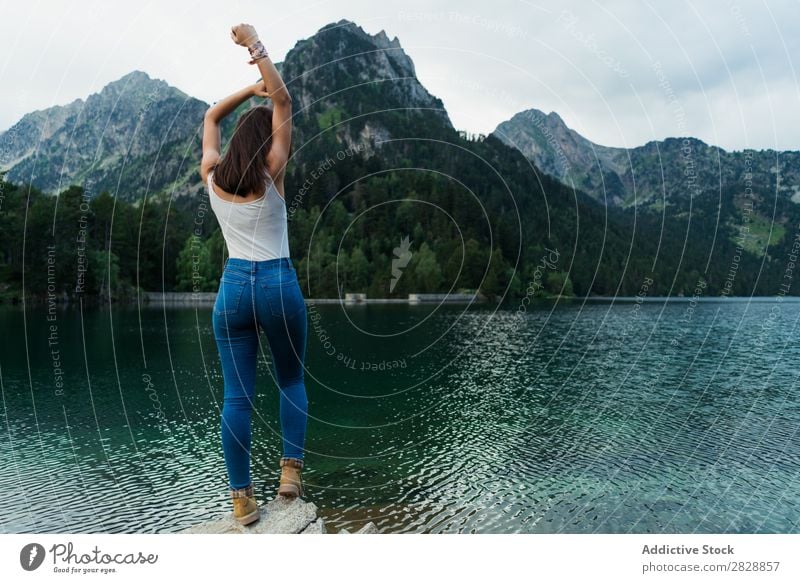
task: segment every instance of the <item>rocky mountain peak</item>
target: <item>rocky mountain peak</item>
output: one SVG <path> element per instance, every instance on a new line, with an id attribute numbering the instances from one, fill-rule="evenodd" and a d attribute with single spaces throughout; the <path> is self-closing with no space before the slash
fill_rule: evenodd
<path id="1" fill-rule="evenodd" d="M 120 78 L 105 85 L 100 91 L 89 96 L 86 101 L 87 105 L 93 102 L 113 102 L 118 106 L 138 108 L 144 108 L 151 104 L 170 98 L 186 99 L 190 98 L 177 88 L 171 86 L 164 80 L 152 78 L 145 72 L 139 70 L 135 70 Z"/>
<path id="2" fill-rule="evenodd" d="M 800 202 L 795 186 L 798 182 L 800 152 L 783 152 L 779 158 L 773 153 L 752 153 L 752 159 L 747 165 L 740 159 L 741 153 L 729 152 L 693 137 L 668 137 L 662 140 L 652 140 L 640 146 L 628 148 L 602 146 L 594 143 L 568 127 L 556 113 L 545 114 L 538 109 L 529 109 L 498 125 L 495 134 L 502 141 L 517 148 L 530 160 L 545 172 L 568 184 L 574 184 L 599 200 L 614 205 L 626 206 L 635 204 L 680 201 L 702 192 L 729 186 L 740 187 L 747 180 L 755 181 L 795 202 Z"/>
<path id="3" fill-rule="evenodd" d="M 57 192 L 79 176 L 83 185 L 94 194 L 104 189 L 114 193 L 123 183 L 127 196 L 140 196 L 147 191 L 149 184 L 167 184 L 174 179 L 179 164 L 163 159 L 170 148 L 179 149 L 192 141 L 207 104 L 190 97 L 162 80 L 152 78 L 143 71 L 135 70 L 107 84 L 99 91 L 69 104 L 29 113 L 0 136 L 0 170 L 7 170 L 9 181 L 28 182 L 43 190 Z"/>
<path id="4" fill-rule="evenodd" d="M 319 89 L 337 87 L 352 95 L 360 95 L 363 101 L 371 93 L 380 92 L 387 108 L 423 108 L 442 109 L 441 116 L 448 126 L 452 126 L 440 100 L 429 93 L 417 79 L 413 62 L 402 48 L 397 37 L 390 39 L 384 30 L 372 35 L 350 20 L 343 19 L 324 26 L 310 38 L 299 41 L 289 52 L 281 66 L 281 70 L 293 96 L 298 98 L 304 108 L 328 93 Z M 327 105 L 335 108 L 337 100 L 343 98 L 341 93 L 327 100 L 323 98 Z"/>

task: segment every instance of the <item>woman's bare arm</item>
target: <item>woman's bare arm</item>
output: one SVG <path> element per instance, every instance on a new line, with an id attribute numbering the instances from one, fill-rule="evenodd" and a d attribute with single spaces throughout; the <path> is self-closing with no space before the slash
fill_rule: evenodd
<path id="1" fill-rule="evenodd" d="M 282 196 L 283 194 L 283 180 L 291 145 L 292 119 L 292 99 L 285 84 L 270 58 L 267 56 L 256 61 L 266 89 L 273 103 L 273 126 L 272 143 L 268 158 L 268 164 L 269 170 Z M 232 28 L 231 36 L 236 43 L 243 46 L 250 47 L 259 40 L 257 33 L 251 25 L 241 24 Z"/>
<path id="2" fill-rule="evenodd" d="M 202 157 L 200 169 L 200 174 L 205 183 L 209 170 L 213 168 L 220 158 L 220 122 L 248 99 L 254 96 L 268 97 L 263 81 L 250 85 L 228 96 L 212 105 L 205 113 L 204 122 L 202 148 Z"/>

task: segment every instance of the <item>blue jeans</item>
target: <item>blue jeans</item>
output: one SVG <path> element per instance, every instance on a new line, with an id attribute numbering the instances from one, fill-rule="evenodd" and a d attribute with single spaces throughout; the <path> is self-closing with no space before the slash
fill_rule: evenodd
<path id="1" fill-rule="evenodd" d="M 223 450 L 230 488 L 243 488 L 250 485 L 251 414 L 253 410 L 260 328 L 265 332 L 272 356 L 275 378 L 280 391 L 280 420 L 282 435 L 283 457 L 303 458 L 308 403 L 304 381 L 304 366 L 307 332 L 307 312 L 295 269 L 289 257 L 259 262 L 229 257 L 223 271 L 213 312 L 213 329 L 220 357 L 224 381 L 224 398 L 220 425 Z"/>

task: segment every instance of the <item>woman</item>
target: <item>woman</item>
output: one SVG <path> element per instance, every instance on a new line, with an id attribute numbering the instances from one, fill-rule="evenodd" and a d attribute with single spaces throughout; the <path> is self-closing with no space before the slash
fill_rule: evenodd
<path id="1" fill-rule="evenodd" d="M 220 224 L 229 254 L 220 282 L 219 290 L 213 310 L 213 328 L 223 370 L 224 394 L 221 423 L 222 445 L 236 521 L 247 525 L 260 517 L 250 473 L 251 415 L 253 407 L 260 328 L 265 332 L 272 356 L 276 381 L 280 389 L 280 414 L 283 454 L 279 462 L 281 473 L 278 494 L 294 498 L 304 494 L 300 474 L 304 464 L 304 445 L 307 415 L 307 399 L 304 381 L 304 364 L 307 329 L 306 307 L 289 252 L 284 187 L 284 175 L 291 149 L 292 107 L 288 90 L 251 25 L 242 24 L 232 27 L 231 35 L 236 44 L 247 47 L 251 57 L 249 63 L 258 65 L 262 80 L 235 93 L 212 106 L 205 115 L 201 175 L 208 187 L 211 207 Z M 273 107 L 259 106 L 248 109 L 239 119 L 225 155 L 220 156 L 220 121 L 253 96 L 271 97 Z"/>

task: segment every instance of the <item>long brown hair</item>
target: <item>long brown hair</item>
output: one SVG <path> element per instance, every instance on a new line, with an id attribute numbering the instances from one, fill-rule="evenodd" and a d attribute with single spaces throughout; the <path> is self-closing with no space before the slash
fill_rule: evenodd
<path id="1" fill-rule="evenodd" d="M 267 158 L 272 142 L 272 119 L 273 111 L 271 107 L 264 105 L 251 108 L 239 117 L 226 152 L 214 166 L 214 182 L 226 192 L 243 196 L 253 193 L 262 193 L 271 178 L 267 168 Z"/>

